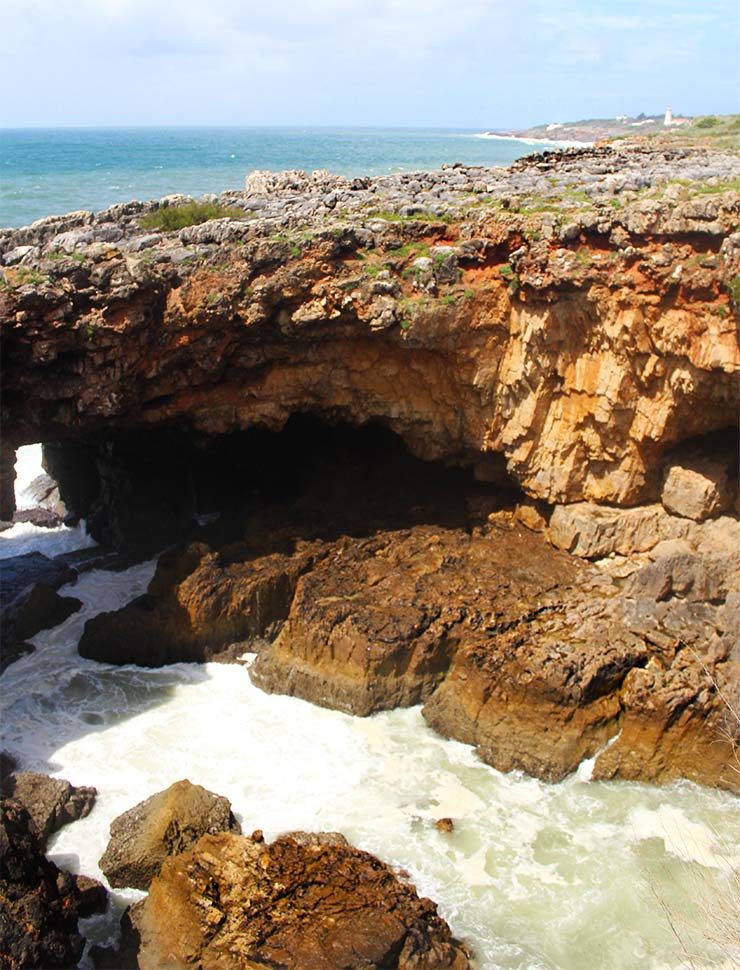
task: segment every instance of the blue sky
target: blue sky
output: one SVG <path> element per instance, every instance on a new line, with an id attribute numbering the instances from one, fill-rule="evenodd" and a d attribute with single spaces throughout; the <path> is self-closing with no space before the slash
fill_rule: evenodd
<path id="1" fill-rule="evenodd" d="M 2 31 L 0 38 L 0 126 L 149 125 L 296 125 L 405 125 L 488 128 L 628 114 L 662 112 L 668 104 L 684 114 L 740 112 L 740 2 L 733 0 L 509 0 L 196 0 L 0 0 Z"/>

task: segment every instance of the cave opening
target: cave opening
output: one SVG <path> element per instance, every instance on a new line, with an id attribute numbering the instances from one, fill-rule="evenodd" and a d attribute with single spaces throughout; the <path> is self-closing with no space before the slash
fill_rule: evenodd
<path id="1" fill-rule="evenodd" d="M 364 536 L 379 530 L 429 524 L 470 530 L 494 511 L 513 506 L 522 494 L 507 473 L 503 456 L 462 456 L 456 464 L 422 460 L 412 455 L 401 438 L 380 424 L 353 426 L 308 414 L 293 415 L 279 432 L 256 428 L 211 438 L 177 430 L 124 433 L 98 441 L 49 443 L 44 446 L 44 467 L 59 484 L 60 494 L 71 514 L 87 519 L 89 531 L 100 542 L 118 548 L 136 546 L 152 549 L 192 537 L 203 529 L 221 542 L 241 533 L 254 516 L 293 523 L 300 533 L 329 539 L 341 534 Z"/>

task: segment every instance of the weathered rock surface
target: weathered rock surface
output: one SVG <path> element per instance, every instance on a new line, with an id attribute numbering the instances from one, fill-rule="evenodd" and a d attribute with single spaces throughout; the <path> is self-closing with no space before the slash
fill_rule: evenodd
<path id="1" fill-rule="evenodd" d="M 0 803 L 0 951 L 3 969 L 11 970 L 67 968 L 76 966 L 83 950 L 83 938 L 78 934 L 77 917 L 77 899 L 72 878 L 45 858 L 28 812 L 15 801 L 7 799 Z"/>
<path id="2" fill-rule="evenodd" d="M 166 861 L 151 886 L 148 898 L 129 913 L 133 931 L 140 939 L 138 966 L 143 970 L 157 970 L 165 964 L 175 967 L 198 966 L 206 970 L 227 967 L 263 966 L 323 970 L 354 968 L 395 970 L 464 970 L 471 965 L 464 947 L 453 939 L 446 922 L 437 915 L 435 903 L 419 898 L 413 886 L 401 881 L 390 867 L 371 855 L 347 845 L 344 839 L 284 836 L 269 844 L 228 833 L 203 837 L 191 850 Z"/>
<path id="3" fill-rule="evenodd" d="M 421 703 L 439 686 L 461 644 L 488 637 L 487 632 L 508 609 L 517 613 L 540 608 L 545 593 L 574 582 L 579 570 L 566 556 L 549 551 L 540 536 L 496 528 L 484 537 L 472 537 L 461 531 L 421 526 L 400 532 L 380 533 L 368 539 L 339 541 L 315 567 L 300 579 L 285 627 L 270 647 L 262 650 L 249 675 L 264 689 L 296 694 L 320 704 L 363 715 L 378 710 Z"/>
<path id="4" fill-rule="evenodd" d="M 207 438 L 254 426 L 279 429 L 291 414 L 308 411 L 357 423 L 384 421 L 421 457 L 471 462 L 484 453 L 503 454 L 510 471 L 532 497 L 558 503 L 584 501 L 626 505 L 660 497 L 662 455 L 677 441 L 737 424 L 740 361 L 732 283 L 740 271 L 739 194 L 731 188 L 740 168 L 737 156 L 708 152 L 594 150 L 527 159 L 507 170 L 451 167 L 439 172 L 350 181 L 327 176 L 256 176 L 243 193 L 230 193 L 221 200 L 249 210 L 249 219 L 221 219 L 166 234 L 142 230 L 138 220 L 160 204 L 130 203 L 99 214 L 77 213 L 0 234 L 5 286 L 0 294 L 0 323 L 3 329 L 4 427 L 13 430 L 7 448 L 40 439 L 87 452 L 94 482 L 93 521 L 98 534 L 121 541 L 105 504 L 130 509 L 129 526 L 147 535 L 142 513 L 155 497 L 158 521 L 176 524 L 193 512 L 193 491 L 186 468 L 140 506 L 129 484 L 147 479 L 118 443 L 127 433 L 144 450 L 144 432 L 179 425 Z M 712 177 L 716 191 L 697 193 L 695 179 Z M 79 495 L 63 499 L 79 515 Z M 164 482 L 164 465 L 148 481 Z"/>
<path id="5" fill-rule="evenodd" d="M 10 797 L 28 812 L 40 844 L 44 847 L 49 836 L 65 825 L 87 816 L 94 806 L 97 793 L 95 787 L 81 786 L 74 786 L 64 779 L 56 779 L 40 773 L 27 771 L 16 771 L 4 778 L 2 784 L 2 797 Z"/>
<path id="6" fill-rule="evenodd" d="M 112 887 L 147 889 L 167 857 L 186 851 L 203 835 L 224 831 L 241 832 L 239 824 L 233 815 L 228 800 L 186 780 L 181 780 L 164 791 L 156 794 L 118 817 L 111 823 L 109 844 L 99 863 Z"/>
<path id="7" fill-rule="evenodd" d="M 72 879 L 77 902 L 78 915 L 82 918 L 105 912 L 108 904 L 108 893 L 104 885 L 96 879 L 83 875 L 73 875 Z"/>
<path id="8" fill-rule="evenodd" d="M 671 465 L 667 470 L 661 495 L 662 503 L 671 513 L 699 521 L 715 516 L 730 509 L 733 504 L 733 490 L 731 490 L 727 468 L 722 464 L 706 459 L 688 463 Z"/>

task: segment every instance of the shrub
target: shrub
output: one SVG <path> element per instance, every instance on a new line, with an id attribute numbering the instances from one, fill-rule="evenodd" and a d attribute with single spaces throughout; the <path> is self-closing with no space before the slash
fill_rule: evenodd
<path id="1" fill-rule="evenodd" d="M 165 231 L 172 231 L 199 224 L 218 218 L 244 218 L 247 214 L 243 210 L 233 207 L 222 206 L 215 203 L 199 203 L 195 202 L 181 205 L 159 208 L 143 216 L 140 222 L 141 227 L 145 229 L 157 229 Z"/>

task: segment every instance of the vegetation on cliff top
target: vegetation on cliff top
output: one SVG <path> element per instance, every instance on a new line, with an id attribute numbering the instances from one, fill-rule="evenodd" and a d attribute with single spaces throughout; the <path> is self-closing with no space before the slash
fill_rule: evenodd
<path id="1" fill-rule="evenodd" d="M 215 219 L 224 218 L 238 219 L 247 217 L 247 213 L 241 209 L 220 205 L 216 203 L 200 203 L 195 202 L 174 206 L 170 206 L 154 210 L 141 217 L 140 226 L 145 229 L 156 229 L 166 231 L 172 231 L 199 224 Z"/>

